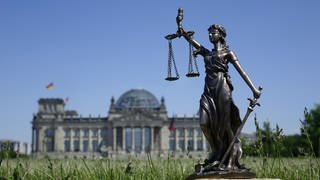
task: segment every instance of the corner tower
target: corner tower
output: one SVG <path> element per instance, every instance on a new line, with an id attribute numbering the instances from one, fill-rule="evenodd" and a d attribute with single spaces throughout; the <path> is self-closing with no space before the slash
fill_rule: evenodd
<path id="1" fill-rule="evenodd" d="M 64 108 L 65 104 L 63 99 L 57 98 L 41 98 L 38 102 L 38 112 L 34 116 L 32 122 L 32 153 L 52 152 L 61 151 L 63 148 L 60 139 L 62 139 L 63 134 L 61 126 L 64 116 L 65 111 Z"/>

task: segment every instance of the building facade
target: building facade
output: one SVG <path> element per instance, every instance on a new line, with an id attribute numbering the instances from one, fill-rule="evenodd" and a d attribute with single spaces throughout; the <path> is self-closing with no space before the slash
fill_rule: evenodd
<path id="1" fill-rule="evenodd" d="M 111 100 L 108 115 L 104 117 L 81 117 L 75 110 L 65 110 L 63 99 L 55 98 L 40 99 L 38 102 L 39 108 L 37 114 L 33 116 L 32 125 L 32 155 L 37 157 L 50 156 L 55 158 L 72 157 L 98 157 L 102 156 L 107 157 L 114 157 L 118 158 L 131 156 L 142 157 L 149 153 L 153 156 L 165 156 L 169 154 L 181 156 L 186 154 L 196 156 L 206 156 L 207 148 L 207 144 L 198 122 L 198 117 L 168 117 L 164 97 L 160 101 L 151 93 L 143 89 L 131 89 L 120 96 L 117 102 L 112 96 Z"/>

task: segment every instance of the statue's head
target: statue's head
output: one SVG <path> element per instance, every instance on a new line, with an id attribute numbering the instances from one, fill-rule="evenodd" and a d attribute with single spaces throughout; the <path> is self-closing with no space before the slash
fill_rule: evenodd
<path id="1" fill-rule="evenodd" d="M 215 43 L 219 41 L 224 41 L 224 39 L 226 36 L 226 32 L 224 27 L 220 25 L 216 24 L 211 25 L 208 29 L 209 33 L 209 36 L 210 42 Z"/>

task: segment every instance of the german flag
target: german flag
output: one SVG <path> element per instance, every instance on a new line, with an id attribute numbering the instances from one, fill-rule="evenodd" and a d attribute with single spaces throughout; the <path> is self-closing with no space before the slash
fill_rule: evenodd
<path id="1" fill-rule="evenodd" d="M 49 83 L 46 87 L 47 90 L 50 90 L 54 88 L 54 85 L 52 81 L 51 83 Z"/>
<path id="2" fill-rule="evenodd" d="M 169 127 L 168 127 L 170 132 L 173 133 L 171 132 L 175 131 L 176 128 L 175 123 L 175 119 L 173 116 L 172 119 L 171 119 Z"/>

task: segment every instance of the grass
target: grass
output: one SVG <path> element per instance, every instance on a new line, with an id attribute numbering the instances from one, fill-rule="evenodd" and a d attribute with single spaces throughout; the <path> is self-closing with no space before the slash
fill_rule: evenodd
<path id="1" fill-rule="evenodd" d="M 55 160 L 45 159 L 38 160 L 34 159 L 7 159 L 1 161 L 0 168 L 0 179 L 59 179 L 63 180 L 70 179 L 140 179 L 184 179 L 193 172 L 193 166 L 200 160 L 194 159 L 174 159 L 154 160 L 148 159 L 150 160 L 118 160 L 102 159 L 98 160 L 80 159 Z M 320 179 L 320 168 L 318 163 L 318 159 L 308 158 L 255 158 L 248 157 L 243 158 L 243 162 L 256 173 L 259 178 L 276 178 L 292 180 L 313 179 Z"/>

